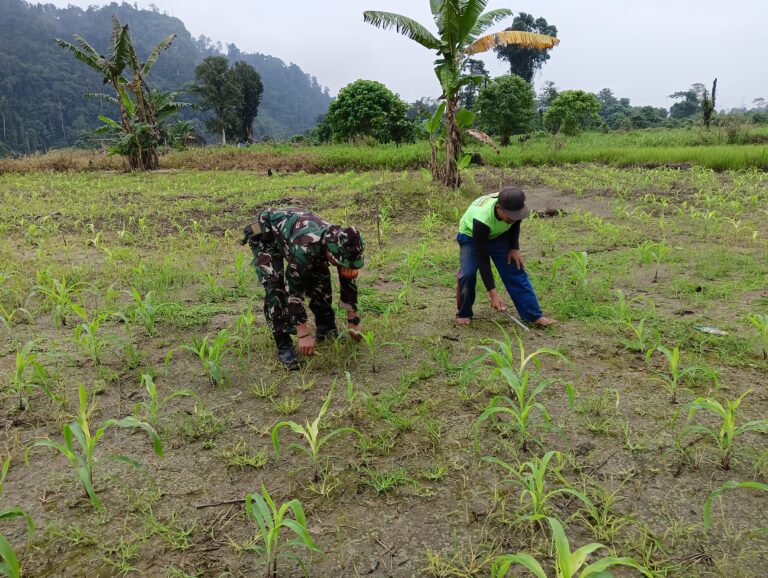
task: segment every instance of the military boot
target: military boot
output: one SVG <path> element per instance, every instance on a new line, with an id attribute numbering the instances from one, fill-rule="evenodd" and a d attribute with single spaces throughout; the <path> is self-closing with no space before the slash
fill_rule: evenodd
<path id="1" fill-rule="evenodd" d="M 321 343 L 327 340 L 334 340 L 339 337 L 339 333 L 335 323 L 336 322 L 332 322 L 328 324 L 318 324 L 316 334 L 316 342 Z"/>
<path id="2" fill-rule="evenodd" d="M 277 355 L 279 360 L 286 369 L 293 371 L 300 369 L 298 356 L 293 344 L 290 334 L 273 335 L 277 346 Z"/>

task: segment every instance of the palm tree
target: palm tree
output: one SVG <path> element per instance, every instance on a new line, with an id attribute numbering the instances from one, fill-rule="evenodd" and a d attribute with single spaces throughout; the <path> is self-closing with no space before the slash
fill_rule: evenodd
<path id="1" fill-rule="evenodd" d="M 61 39 L 56 39 L 59 46 L 73 53 L 74 57 L 94 69 L 102 75 L 104 84 L 112 85 L 116 93 L 116 102 L 120 111 L 121 127 L 129 141 L 136 130 L 136 120 L 140 123 L 149 146 L 141 148 L 132 148 L 128 156 L 131 169 L 150 170 L 158 168 L 158 162 L 156 149 L 160 139 L 156 121 L 156 112 L 150 97 L 149 90 L 144 79 L 154 65 L 161 51 L 168 48 L 176 35 L 170 34 L 152 50 L 145 63 L 139 62 L 130 37 L 128 25 L 122 26 L 116 16 L 113 15 L 113 27 L 108 52 L 109 56 L 104 56 L 79 35 L 74 35 L 76 46 Z M 123 75 L 127 67 L 130 71 L 131 79 L 127 80 Z"/>
<path id="2" fill-rule="evenodd" d="M 426 27 L 412 19 L 395 13 L 376 11 L 364 11 L 364 21 L 384 30 L 392 28 L 429 49 L 437 51 L 438 58 L 435 62 L 435 71 L 441 86 L 446 103 L 445 118 L 447 132 L 445 155 L 445 166 L 440 177 L 444 185 L 455 188 L 460 184 L 457 164 L 461 149 L 460 131 L 456 119 L 460 89 L 469 83 L 479 81 L 474 76 L 462 76 L 462 68 L 466 60 L 471 56 L 498 46 L 514 44 L 530 48 L 547 49 L 559 44 L 559 39 L 540 34 L 517 31 L 504 31 L 491 34 L 484 34 L 492 25 L 514 13 L 508 9 L 500 9 L 483 12 L 488 0 L 430 0 L 431 11 L 438 31 L 438 36 L 433 35 Z"/>

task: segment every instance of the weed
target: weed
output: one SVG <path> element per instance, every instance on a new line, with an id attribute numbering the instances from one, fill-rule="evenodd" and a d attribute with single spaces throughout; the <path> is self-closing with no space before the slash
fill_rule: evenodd
<path id="1" fill-rule="evenodd" d="M 80 383 L 79 390 L 79 409 L 76 422 L 64 425 L 63 432 L 64 443 L 60 444 L 48 439 L 37 440 L 27 451 L 27 456 L 33 447 L 48 447 L 61 453 L 68 459 L 78 476 L 94 508 L 101 511 L 102 505 L 95 492 L 93 485 L 93 474 L 95 465 L 101 460 L 95 456 L 96 445 L 108 428 L 115 427 L 141 429 L 148 433 L 152 441 L 154 451 L 158 456 L 163 456 L 163 448 L 161 440 L 152 426 L 133 417 L 128 417 L 121 420 L 110 419 L 106 421 L 91 436 L 89 418 L 93 411 L 93 407 L 88 407 L 88 397 L 85 387 Z M 107 455 L 103 459 L 126 463 L 137 469 L 143 468 L 138 462 L 122 455 Z M 81 448 L 76 448 L 74 444 L 75 439 Z"/>
<path id="2" fill-rule="evenodd" d="M 242 469 L 249 467 L 256 469 L 262 469 L 269 461 L 266 450 L 261 449 L 254 452 L 249 452 L 244 441 L 241 439 L 236 442 L 232 448 L 221 452 L 222 457 L 226 460 L 228 465 Z"/>
<path id="3" fill-rule="evenodd" d="M 411 482 L 407 475 L 406 470 L 401 467 L 395 468 L 385 472 L 382 472 L 366 466 L 362 470 L 367 476 L 361 481 L 372 488 L 377 494 L 381 494 L 389 492 L 400 486 L 406 485 Z"/>
<path id="4" fill-rule="evenodd" d="M 283 545 L 280 540 L 280 532 L 283 527 L 296 534 L 297 540 L 289 541 L 286 545 L 297 546 L 302 546 L 310 551 L 322 554 L 321 550 L 315 545 L 308 531 L 306 519 L 301 502 L 295 498 L 277 507 L 263 483 L 261 495 L 256 493 L 246 495 L 245 509 L 247 514 L 258 526 L 262 545 L 252 547 L 261 551 L 266 565 L 265 578 L 277 578 L 277 561 L 282 552 Z M 285 517 L 289 510 L 293 513 L 293 519 Z"/>
<path id="5" fill-rule="evenodd" d="M 301 405 L 301 400 L 295 396 L 290 396 L 280 400 L 271 400 L 276 411 L 281 415 L 291 415 L 297 412 Z"/>
<path id="6" fill-rule="evenodd" d="M 267 381 L 262 378 L 259 382 L 251 386 L 251 391 L 256 397 L 260 398 L 273 399 L 277 392 L 278 383 L 273 381 Z"/>
<path id="7" fill-rule="evenodd" d="M 177 512 L 173 512 L 168 520 L 164 521 L 157 517 L 152 509 L 151 505 L 147 505 L 142 512 L 142 520 L 148 532 L 152 535 L 159 535 L 172 549 L 180 551 L 186 551 L 194 546 L 191 537 L 198 525 L 194 521 L 191 525 L 185 526 L 179 520 L 180 514 Z"/>
<path id="8" fill-rule="evenodd" d="M 687 432 L 701 433 L 710 436 L 717 444 L 722 469 L 729 470 L 734 453 L 735 439 L 747 432 L 755 432 L 768 433 L 768 419 L 758 419 L 736 426 L 736 412 L 744 397 L 749 394 L 751 390 L 746 392 L 734 400 L 726 400 L 725 407 L 717 400 L 713 398 L 697 398 L 689 407 Z M 705 410 L 720 418 L 721 423 L 718 431 L 702 424 L 690 424 L 697 411 Z"/>

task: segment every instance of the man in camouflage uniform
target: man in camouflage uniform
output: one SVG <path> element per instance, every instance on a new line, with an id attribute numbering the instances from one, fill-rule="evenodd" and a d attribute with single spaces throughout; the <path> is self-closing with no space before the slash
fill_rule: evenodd
<path id="1" fill-rule="evenodd" d="M 267 208 L 258 213 L 256 222 L 245 227 L 243 244 L 248 243 L 254 255 L 254 263 L 259 280 L 265 289 L 264 313 L 276 343 L 280 362 L 291 370 L 299 369 L 298 358 L 290 335 L 296 330 L 299 339 L 298 351 L 306 356 L 314 354 L 316 343 L 338 336 L 332 304 L 332 289 L 329 264 L 337 267 L 339 273 L 340 293 L 340 305 L 346 312 L 348 328 L 353 339 L 360 341 L 361 324 L 357 312 L 357 288 L 355 280 L 358 270 L 364 265 L 362 236 L 355 227 L 342 228 L 300 208 Z M 311 335 L 307 326 L 307 313 L 302 302 L 305 296 L 309 298 L 309 306 L 315 316 L 317 340 Z"/>

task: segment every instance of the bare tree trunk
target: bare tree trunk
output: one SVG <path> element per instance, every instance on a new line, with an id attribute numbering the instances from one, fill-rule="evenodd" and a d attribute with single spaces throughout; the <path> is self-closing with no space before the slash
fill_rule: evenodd
<path id="1" fill-rule="evenodd" d="M 447 132 L 446 143 L 446 155 L 444 172 L 442 176 L 442 183 L 446 186 L 454 189 L 459 187 L 460 181 L 457 163 L 461 148 L 460 135 L 459 129 L 456 120 L 456 115 L 458 107 L 458 96 L 453 96 L 448 100 L 445 114 Z"/>

